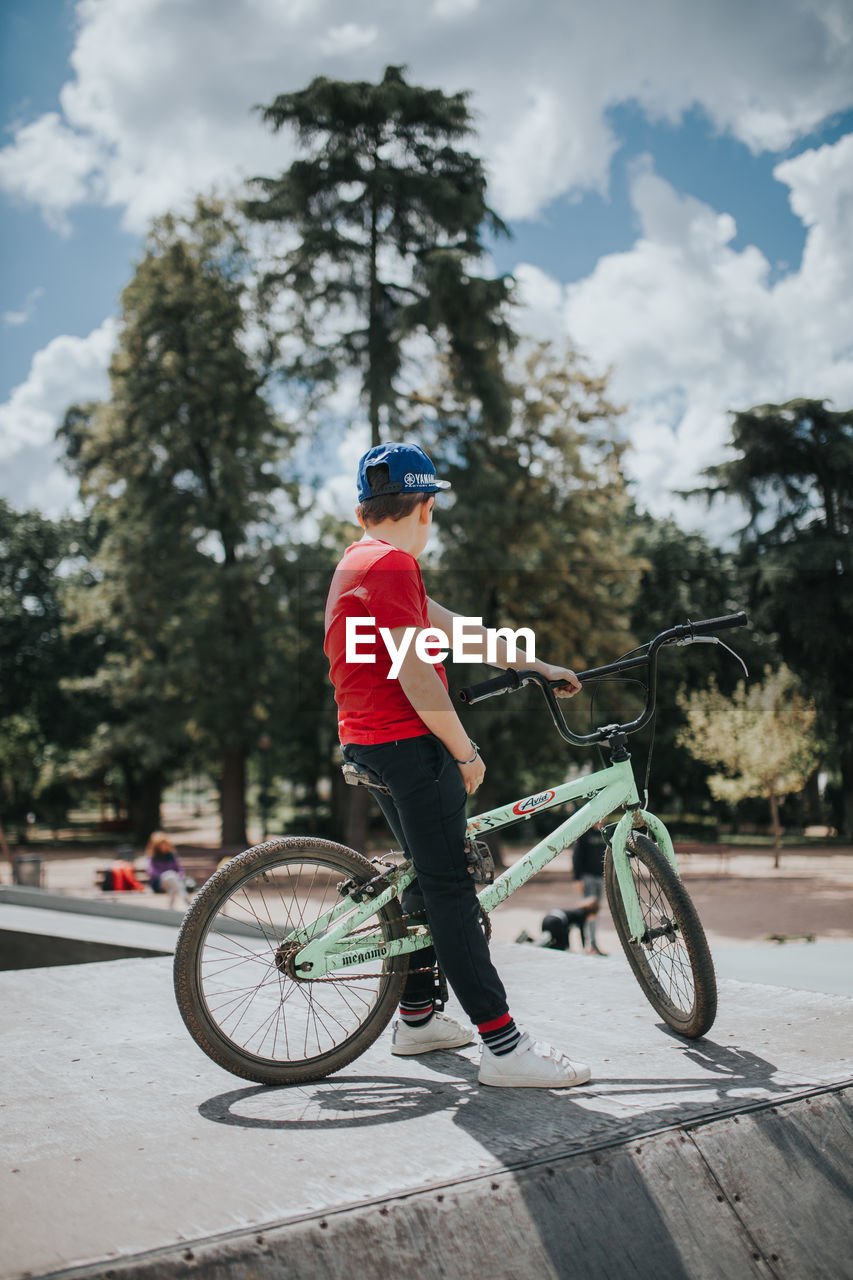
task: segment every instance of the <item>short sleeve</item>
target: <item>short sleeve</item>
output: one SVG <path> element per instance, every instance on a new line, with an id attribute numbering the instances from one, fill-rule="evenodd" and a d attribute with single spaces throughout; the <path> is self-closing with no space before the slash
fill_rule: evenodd
<path id="1" fill-rule="evenodd" d="M 358 592 L 370 616 L 375 618 L 377 627 L 394 628 L 404 626 L 422 627 L 429 624 L 426 612 L 426 597 L 419 568 L 415 559 L 406 552 L 396 549 L 384 556 L 366 575 Z"/>

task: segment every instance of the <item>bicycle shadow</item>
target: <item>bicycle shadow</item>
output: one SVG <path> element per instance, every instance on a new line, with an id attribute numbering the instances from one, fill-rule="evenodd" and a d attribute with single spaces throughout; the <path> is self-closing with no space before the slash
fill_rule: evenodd
<path id="1" fill-rule="evenodd" d="M 215 1095 L 198 1106 L 199 1115 L 209 1122 L 245 1128 L 285 1131 L 363 1128 L 422 1118 L 439 1112 L 452 1114 L 453 1123 L 466 1130 L 495 1156 L 512 1158 L 519 1136 L 529 1152 L 534 1131 L 541 1142 L 548 1139 L 549 1120 L 559 1120 L 559 1132 L 553 1135 L 563 1149 L 577 1142 L 594 1142 L 621 1129 L 627 1138 L 670 1124 L 730 1110 L 733 1102 L 771 1099 L 811 1086 L 814 1081 L 780 1080 L 777 1065 L 750 1050 L 705 1040 L 686 1046 L 674 1036 L 683 1057 L 700 1070 L 692 1075 L 597 1076 L 591 1086 L 570 1090 L 501 1090 L 478 1086 L 476 1061 L 469 1054 L 451 1051 L 433 1053 L 423 1059 L 423 1075 L 349 1074 L 347 1069 L 323 1080 L 296 1086 L 246 1086 Z M 495 1133 L 495 1114 L 501 1115 L 500 1136 Z M 658 1101 L 645 1107 L 638 1101 L 652 1096 Z"/>
<path id="2" fill-rule="evenodd" d="M 693 1169 L 692 1193 L 696 1195 L 696 1170 L 677 1153 L 686 1149 L 666 1130 L 813 1087 L 814 1080 L 797 1080 L 754 1051 L 705 1039 L 688 1045 L 673 1035 L 686 1069 L 663 1076 L 644 1074 L 597 1076 L 592 1085 L 568 1090 L 492 1089 L 478 1085 L 478 1052 L 439 1052 L 406 1063 L 411 1074 L 342 1073 L 308 1085 L 284 1087 L 250 1086 L 215 1095 L 199 1106 L 199 1114 L 212 1123 L 295 1134 L 360 1132 L 360 1161 L 383 1168 L 383 1152 L 393 1144 L 398 1151 L 390 1166 L 394 1194 L 434 1191 L 419 1201 L 419 1229 L 449 1232 L 448 1248 L 456 1238 L 445 1213 L 456 1184 L 467 1185 L 472 1176 L 486 1178 L 493 1212 L 499 1214 L 513 1243 L 506 1245 L 521 1273 L 574 1274 L 582 1257 L 585 1274 L 611 1274 L 609 1252 L 615 1240 L 642 1240 L 642 1250 L 634 1258 L 636 1279 L 690 1280 L 683 1256 L 683 1227 L 655 1189 L 661 1155 L 654 1142 L 668 1143 L 662 1157 L 672 1179 Z M 485 1163 L 460 1142 L 457 1160 L 448 1159 L 455 1145 L 444 1119 L 491 1158 Z M 399 1151 L 409 1151 L 416 1174 L 412 1185 L 399 1185 Z M 650 1161 L 634 1143 L 646 1137 L 651 1141 Z M 376 1238 L 377 1257 L 386 1260 L 382 1232 Z M 359 1182 L 348 1198 L 362 1199 L 366 1184 Z M 365 1139 L 369 1129 L 378 1131 L 370 1146 Z M 698 1179 L 708 1177 L 703 1165 Z"/>

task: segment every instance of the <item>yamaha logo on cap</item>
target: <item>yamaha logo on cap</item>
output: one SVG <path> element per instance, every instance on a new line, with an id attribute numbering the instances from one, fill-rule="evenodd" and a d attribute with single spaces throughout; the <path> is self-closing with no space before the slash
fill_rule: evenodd
<path id="1" fill-rule="evenodd" d="M 419 446 L 403 443 L 391 443 L 373 447 L 360 460 L 358 472 L 358 492 L 359 502 L 370 498 L 400 493 L 431 493 L 450 488 L 449 482 L 437 479 L 435 469 L 429 457 Z M 377 485 L 374 472 L 372 485 L 367 471 L 384 464 L 388 469 L 387 481 Z"/>

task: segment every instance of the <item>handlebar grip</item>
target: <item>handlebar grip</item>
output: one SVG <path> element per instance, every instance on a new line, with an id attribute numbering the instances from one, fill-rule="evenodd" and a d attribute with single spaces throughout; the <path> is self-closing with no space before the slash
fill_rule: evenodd
<path id="1" fill-rule="evenodd" d="M 711 634 L 717 631 L 735 628 L 746 625 L 748 620 L 745 612 L 741 611 L 737 613 L 717 618 L 703 620 L 689 624 L 693 634 Z"/>
<path id="2" fill-rule="evenodd" d="M 461 701 L 470 705 L 490 697 L 505 693 L 520 688 L 522 682 L 516 670 L 510 669 L 501 675 L 480 683 L 461 689 L 458 696 Z"/>

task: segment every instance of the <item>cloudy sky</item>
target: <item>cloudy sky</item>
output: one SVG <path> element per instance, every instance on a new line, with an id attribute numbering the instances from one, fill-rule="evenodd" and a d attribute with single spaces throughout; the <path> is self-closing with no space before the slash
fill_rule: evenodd
<path id="1" fill-rule="evenodd" d="M 267 134 L 250 108 L 307 83 L 315 74 L 377 80 L 388 63 L 408 65 L 410 80 L 451 90 L 470 89 L 494 207 L 511 223 L 515 238 L 494 248 L 495 268 L 515 273 L 530 333 L 569 336 L 597 369 L 612 369 L 612 396 L 629 407 L 623 422 L 632 444 L 628 465 L 640 503 L 722 536 L 724 519 L 672 496 L 724 453 L 729 410 L 805 394 L 853 405 L 853 0 L 644 0 L 241 0 L 4 0 L 0 22 L 0 101 L 5 129 L 0 147 L 0 496 L 56 514 L 74 497 L 53 456 L 53 432 L 68 404 L 106 392 L 105 370 L 115 338 L 117 306 L 149 219 L 199 190 L 287 167 L 291 155 L 287 138 Z M 356 454 L 363 438 L 357 426 L 340 456 Z"/>

